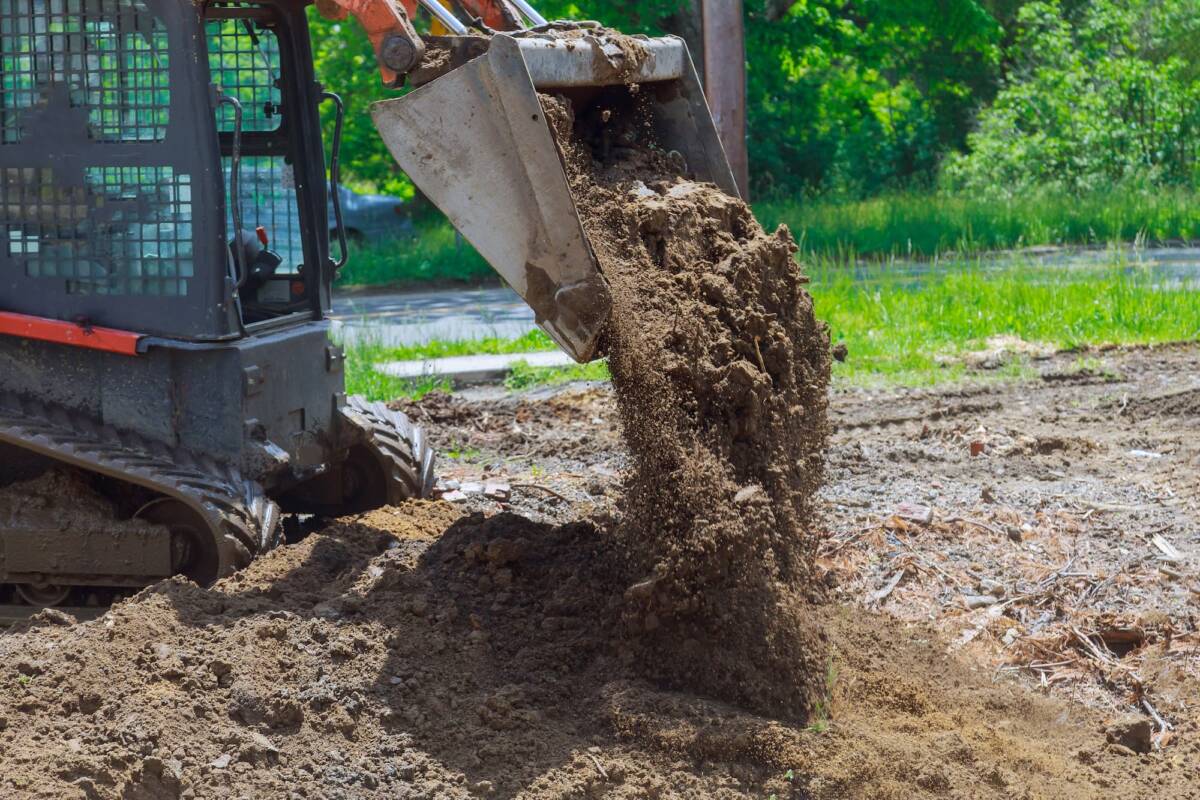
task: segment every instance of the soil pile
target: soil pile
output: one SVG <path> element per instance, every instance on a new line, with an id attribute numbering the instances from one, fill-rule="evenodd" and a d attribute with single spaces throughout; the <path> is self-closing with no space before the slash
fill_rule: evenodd
<path id="1" fill-rule="evenodd" d="M 653 677 L 781 717 L 801 717 L 824 699 L 825 646 L 819 630 L 808 621 L 814 543 L 809 524 L 828 433 L 826 417 L 830 364 L 828 331 L 816 321 L 789 231 L 764 232 L 745 204 L 710 185 L 685 180 L 678 156 L 653 149 L 642 103 L 590 111 L 578 127 L 566 98 L 544 98 L 543 104 L 558 139 L 584 226 L 612 289 L 613 311 L 601 346 L 609 361 L 626 440 L 632 455 L 621 537 L 633 583 L 624 594 L 634 656 Z"/>
<path id="2" fill-rule="evenodd" d="M 830 703 L 808 728 L 769 719 L 687 693 L 660 690 L 641 680 L 618 656 L 619 631 L 604 620 L 619 616 L 622 598 L 612 595 L 608 535 L 585 521 L 551 527 L 508 514 L 467 516 L 448 504 L 415 502 L 331 525 L 300 543 L 275 550 L 210 590 L 176 579 L 145 590 L 96 621 L 69 626 L 57 612 L 46 612 L 30 630 L 0 635 L 0 797 L 84 800 L 208 798 L 524 798 L 822 798 L 1186 797 L 1193 788 L 1194 744 L 1133 758 L 1110 753 L 1098 718 L 965 668 L 945 655 L 945 643 L 925 626 L 901 627 L 865 613 L 825 607 L 817 611 L 833 655 Z"/>

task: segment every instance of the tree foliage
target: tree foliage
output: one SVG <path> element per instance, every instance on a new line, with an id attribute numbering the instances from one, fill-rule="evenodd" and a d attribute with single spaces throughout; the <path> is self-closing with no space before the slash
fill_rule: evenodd
<path id="1" fill-rule="evenodd" d="M 365 189 L 403 196 L 412 195 L 412 185 L 403 176 L 375 130 L 368 111 L 371 103 L 394 96 L 395 92 L 384 87 L 381 82 L 374 54 L 369 42 L 356 21 L 332 22 L 321 17 L 313 7 L 309 15 L 317 76 L 327 89 L 340 94 L 346 107 L 346 120 L 342 149 L 343 171 L 349 182 Z M 331 108 L 325 108 L 325 143 L 332 143 L 334 117 Z"/>
<path id="2" fill-rule="evenodd" d="M 1108 182 L 1134 179 L 1154 183 L 1194 183 L 1198 176 L 1193 139 L 1200 123 L 1200 15 L 1194 0 L 743 0 L 746 13 L 749 143 L 753 195 L 787 197 L 819 192 L 864 196 L 890 189 L 945 184 L 973 189 L 1051 184 L 1078 191 Z M 315 48 L 320 80 L 345 97 L 349 113 L 343 157 L 349 179 L 382 191 L 411 191 L 374 131 L 366 111 L 370 103 L 393 93 L 380 86 L 369 46 L 354 22 L 331 23 L 313 15 Z M 541 0 L 535 3 L 547 17 L 595 19 L 630 33 L 679 33 L 698 46 L 699 16 L 697 0 Z"/>
<path id="3" fill-rule="evenodd" d="M 976 0 L 856 0 L 802 0 L 790 4 L 777 19 L 770 19 L 770 2 L 748 0 L 749 124 L 755 194 L 793 194 L 801 187 L 871 193 L 889 186 L 932 178 L 944 151 L 962 146 L 975 111 L 993 94 L 999 77 L 1001 27 Z"/>
<path id="4" fill-rule="evenodd" d="M 793 194 L 806 188 L 869 191 L 914 179 L 929 181 L 945 149 L 960 146 L 977 106 L 992 94 L 998 80 L 1001 28 L 978 0 L 796 0 L 746 0 L 748 71 L 749 143 L 755 193 Z M 354 22 L 331 23 L 312 15 L 317 63 L 320 79 L 347 100 L 348 118 L 344 152 L 348 176 L 382 190 L 395 191 L 404 184 L 364 111 L 370 103 L 390 93 L 379 85 L 369 47 Z M 700 26 L 696 0 L 542 0 L 537 5 L 547 17 L 595 19 L 630 33 L 681 33 L 694 41 Z"/>
<path id="5" fill-rule="evenodd" d="M 1004 88 L 980 117 L 978 130 L 968 137 L 969 153 L 952 159 L 945 176 L 951 186 L 995 192 L 1023 191 L 1034 185 L 1052 185 L 1077 194 L 1120 183 L 1193 185 L 1198 177 L 1196 136 L 1200 128 L 1200 80 L 1197 57 L 1200 16 L 1195 0 L 1095 0 L 1086 3 L 1049 0 L 1025 4 L 1017 14 L 1015 40 L 1009 52 L 1011 66 Z"/>

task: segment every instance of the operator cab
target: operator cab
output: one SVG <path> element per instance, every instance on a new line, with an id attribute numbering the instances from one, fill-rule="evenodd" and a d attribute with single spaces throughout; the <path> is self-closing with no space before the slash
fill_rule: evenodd
<path id="1" fill-rule="evenodd" d="M 105 327 L 170 341 L 225 343 L 253 333 L 321 319 L 329 308 L 331 283 L 338 265 L 330 261 L 326 159 L 321 134 L 321 110 L 340 114 L 341 102 L 323 93 L 314 78 L 305 3 L 297 0 L 195 0 L 87 0 L 83 9 L 62 0 L 5 0 L 0 3 L 0 310 L 91 327 Z"/>
<path id="2" fill-rule="evenodd" d="M 238 300 L 243 321 L 248 327 L 318 310 L 322 270 L 306 266 L 327 258 L 328 244 L 324 197 L 324 157 L 319 172 L 296 167 L 304 162 L 306 143 L 321 143 L 320 119 L 310 112 L 321 99 L 311 72 L 311 55 L 296 52 L 299 46 L 307 47 L 308 36 L 302 9 L 295 4 L 255 3 L 215 3 L 205 8 L 204 23 L 211 79 L 222 99 L 216 115 L 226 193 L 225 223 L 233 274 L 238 282 Z M 314 202 L 303 203 L 305 193 L 321 197 L 321 213 L 313 218 Z"/>

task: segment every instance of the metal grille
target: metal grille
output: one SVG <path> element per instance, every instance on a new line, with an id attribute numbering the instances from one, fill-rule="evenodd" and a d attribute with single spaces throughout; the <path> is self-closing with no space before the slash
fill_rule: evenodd
<path id="1" fill-rule="evenodd" d="M 171 167 L 95 167 L 84 170 L 84 187 L 73 187 L 50 168 L 0 168 L 0 242 L 13 262 L 22 265 L 27 277 L 65 282 L 67 294 L 120 294 L 170 296 L 185 296 L 193 274 L 191 176 L 176 174 Z"/>
<path id="2" fill-rule="evenodd" d="M 303 249 L 299 221 L 298 202 L 294 182 L 294 172 L 282 157 L 272 156 L 242 158 L 240 191 L 243 223 L 249 230 L 262 226 L 270 237 L 270 248 L 281 256 L 284 268 L 299 266 L 303 261 Z M 227 213 L 227 230 L 232 230 L 232 215 Z M 226 159 L 226 185 L 228 185 L 229 167 Z"/>
<path id="3" fill-rule="evenodd" d="M 256 134 L 268 134 L 279 129 L 282 121 L 281 97 L 282 63 L 278 39 L 275 32 L 250 19 L 228 19 L 207 21 L 210 70 L 221 91 L 238 99 L 243 107 L 243 130 L 251 139 Z M 294 267 L 304 262 L 299 222 L 299 209 L 292 167 L 280 156 L 244 156 L 241 161 L 240 196 L 243 224 L 250 229 L 262 226 L 270 235 L 270 247 L 282 257 L 285 269 Z M 218 118 L 219 131 L 230 132 L 234 125 L 233 110 L 227 106 L 221 106 Z M 244 10 L 261 8 L 250 4 L 221 4 Z M 229 183 L 229 158 L 224 160 L 226 187 Z M 232 213 L 227 211 L 227 230 L 232 231 Z"/>
<path id="4" fill-rule="evenodd" d="M 16 144 L 32 130 L 53 129 L 70 109 L 85 108 L 90 138 L 101 142 L 162 141 L 166 135 L 170 106 L 168 32 L 160 19 L 152 15 L 141 0 L 0 0 L 0 144 Z"/>
<path id="5" fill-rule="evenodd" d="M 261 132 L 278 130 L 281 123 L 281 91 L 278 85 L 281 63 L 278 39 L 273 32 L 248 19 L 212 20 L 206 23 L 211 75 L 222 92 L 237 99 L 243 105 L 243 132 Z M 223 105 L 218 112 L 219 131 L 226 132 L 233 131 L 234 115 L 232 108 Z"/>

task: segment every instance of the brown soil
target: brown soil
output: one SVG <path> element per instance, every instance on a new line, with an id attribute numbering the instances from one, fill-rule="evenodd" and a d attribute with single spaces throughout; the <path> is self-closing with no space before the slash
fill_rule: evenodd
<path id="1" fill-rule="evenodd" d="M 1117 756 L 1106 746 L 1097 715 L 1033 695 L 946 657 L 944 642 L 926 626 L 904 627 L 864 612 L 825 608 L 820 621 L 830 634 L 832 701 L 812 728 L 796 727 L 691 695 L 658 690 L 623 667 L 595 604 L 609 596 L 612 576 L 596 572 L 604 536 L 586 521 L 553 528 L 509 515 L 470 518 L 443 504 L 414 504 L 339 525 L 264 558 L 246 572 L 209 591 L 181 582 L 166 582 L 113 609 L 104 619 L 72 627 L 50 625 L 0 639 L 0 680 L 10 689 L 0 700 L 3 795 L 22 798 L 313 797 L 697 797 L 1048 797 L 1153 796 L 1136 787 L 1154 785 L 1153 797 L 1187 797 L 1193 741 L 1147 757 Z"/>
<path id="2" fill-rule="evenodd" d="M 122 510 L 77 471 L 64 468 L 48 470 L 35 478 L 16 482 L 0 488 L 0 528 L 11 536 L 25 532 L 39 542 L 43 556 L 52 556 L 87 569 L 87 562 L 80 564 L 79 555 L 73 548 L 58 550 L 44 538 L 44 531 L 87 530 L 92 534 L 92 546 L 121 537 L 146 537 L 154 541 L 167 533 L 164 528 L 141 519 L 128 519 L 137 509 L 137 504 Z M 73 606 L 85 605 L 101 607 L 130 594 L 132 590 L 103 588 L 65 590 L 35 584 L 24 588 L 24 596 L 41 603 L 62 603 Z M 0 587 L 0 603 L 22 602 L 21 593 L 10 586 Z M 0 558 L 6 558 L 10 569 L 15 569 L 12 554 L 0 552 Z M 68 504 L 62 498 L 71 498 Z"/>
<path id="3" fill-rule="evenodd" d="M 32 479 L 11 484 L 0 489 L 0 524 L 10 529 L 27 527 L 48 526 L 65 529 L 72 526 L 91 527 L 107 525 L 112 526 L 116 519 L 116 513 L 112 503 L 88 484 L 78 472 L 65 469 L 52 469 Z M 60 501 L 64 497 L 72 497 L 72 504 L 66 505 Z M 143 525 L 144 530 L 155 530 L 155 526 Z"/>
<path id="4" fill-rule="evenodd" d="M 1049 362 L 1045 381 L 916 392 L 851 391 L 834 394 L 830 483 L 819 500 L 827 522 L 819 565 L 844 603 L 816 610 L 828 638 L 831 700 L 808 728 L 651 685 L 621 660 L 621 632 L 604 622 L 614 576 L 605 572 L 617 480 L 556 456 L 530 457 L 529 443 L 588 441 L 615 435 L 616 399 L 594 389 L 482 402 L 431 400 L 430 431 L 442 442 L 476 435 L 480 418 L 518 408 L 523 438 L 445 465 L 445 472 L 463 479 L 502 474 L 515 486 L 511 506 L 532 512 L 545 504 L 573 522 L 542 525 L 505 512 L 500 503 L 477 517 L 443 503 L 417 503 L 334 524 L 300 544 L 284 547 L 211 590 L 170 581 L 118 605 L 101 620 L 70 626 L 47 614 L 33 630 L 0 636 L 0 794 L 14 798 L 559 798 L 563 797 L 660 798 L 1197 798 L 1200 674 L 1194 600 L 1200 508 L 1200 415 L 1181 406 L 1131 422 L 1119 408 L 1150 408 L 1200 369 L 1200 348 L 1101 354 L 1115 379 L 1070 373 L 1074 353 Z M 1174 633 L 1119 655 L 1121 670 L 1140 674 L 1146 695 L 1175 728 L 1161 747 L 1139 756 L 1106 740 L 1106 720 L 1139 702 L 1075 648 L 1073 667 L 1050 667 L 1045 688 L 1036 669 L 1007 670 L 1022 643 L 1071 623 L 1088 633 L 1091 611 L 1139 616 L 1164 613 Z M 993 576 L 1026 594 L 1025 571 L 1062 566 L 1067 551 L 1077 554 L 1075 565 L 1052 593 L 1008 606 L 995 618 L 966 611 L 957 600 L 973 574 Z M 1183 556 L 1180 580 L 1164 575 L 1147 539 L 1155 532 L 1171 540 Z M 934 522 L 899 528 L 893 514 L 901 501 L 931 504 Z M 906 562 L 913 568 L 874 613 L 860 607 Z M 566 504 L 525 485 L 540 485 L 581 502 Z M 1016 543 L 1001 525 L 1029 523 Z M 1134 448 L 1166 454 L 1158 460 L 1129 455 Z M 972 440 L 985 441 L 985 456 L 969 456 Z M 1019 636 L 1011 646 L 1001 640 L 1015 622 Z M 955 518 L 988 523 L 994 534 Z"/>
<path id="5" fill-rule="evenodd" d="M 596 79 L 626 81 L 634 75 L 649 56 L 649 52 L 644 44 L 645 36 L 633 36 L 599 26 L 567 22 L 554 24 L 534 31 L 524 32 L 517 35 L 529 39 L 558 40 L 566 43 L 567 49 L 573 49 L 574 42 L 584 42 L 591 46 L 598 55 L 594 65 Z"/>
<path id="6" fill-rule="evenodd" d="M 826 653 L 820 630 L 809 620 L 815 542 L 810 529 L 812 496 L 819 484 L 827 433 L 826 412 L 830 357 L 828 332 L 815 319 L 806 281 L 793 256 L 797 249 L 785 227 L 767 235 L 742 201 L 680 176 L 677 165 L 650 142 L 642 104 L 637 101 L 576 126 L 572 107 L 564 97 L 543 100 L 556 135 L 583 224 L 611 288 L 614 307 L 600 348 L 609 359 L 623 431 L 632 456 L 619 535 L 631 584 L 625 591 L 625 615 L 633 656 L 646 673 L 665 685 L 694 690 L 776 716 L 801 718 L 823 700 Z"/>

